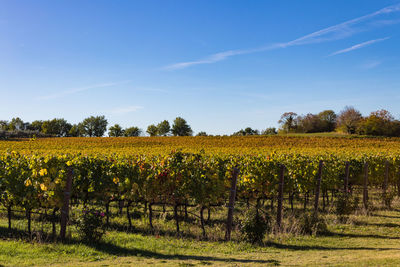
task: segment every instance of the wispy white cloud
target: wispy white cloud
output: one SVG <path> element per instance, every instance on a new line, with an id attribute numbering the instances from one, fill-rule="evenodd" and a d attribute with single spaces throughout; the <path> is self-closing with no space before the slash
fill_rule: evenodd
<path id="1" fill-rule="evenodd" d="M 122 107 L 118 107 L 108 112 L 113 114 L 117 114 L 119 115 L 128 113 L 135 112 L 139 110 L 145 108 L 142 106 L 126 106 Z"/>
<path id="2" fill-rule="evenodd" d="M 383 26 L 388 26 L 398 24 L 400 23 L 400 19 L 384 19 L 380 20 L 373 21 L 370 23 L 368 23 L 372 26 L 378 26 L 376 27 Z"/>
<path id="3" fill-rule="evenodd" d="M 340 50 L 333 53 L 328 56 L 333 56 L 341 54 L 346 53 L 362 48 L 373 44 L 379 42 L 384 41 L 390 38 L 388 37 L 384 37 L 386 38 L 383 38 L 371 40 L 361 43 L 354 45 L 345 49 Z"/>
<path id="4" fill-rule="evenodd" d="M 374 61 L 369 61 L 364 63 L 364 64 L 361 65 L 361 68 L 366 69 L 372 69 L 382 64 L 382 61 L 378 60 L 372 60 Z"/>
<path id="5" fill-rule="evenodd" d="M 52 94 L 40 96 L 39 96 L 35 99 L 40 100 L 46 100 L 60 98 L 73 94 L 93 89 L 100 88 L 110 87 L 123 84 L 129 83 L 131 81 L 121 81 L 117 82 L 113 82 L 96 84 L 91 85 L 82 87 L 72 88 Z"/>
<path id="6" fill-rule="evenodd" d="M 235 56 L 271 50 L 301 45 L 331 41 L 349 37 L 363 30 L 361 27 L 356 28 L 353 26 L 372 19 L 379 16 L 396 12 L 400 12 L 400 4 L 395 5 L 389 6 L 369 14 L 343 22 L 303 36 L 288 42 L 274 44 L 257 48 L 242 50 L 230 50 L 217 53 L 198 60 L 175 63 L 164 67 L 164 69 L 169 70 L 181 69 L 196 65 L 205 64 L 209 64 L 221 61 L 230 57 Z M 388 20 L 387 23 L 382 23 L 379 25 L 369 25 L 369 27 L 374 26 L 382 26 L 390 24 Z"/>

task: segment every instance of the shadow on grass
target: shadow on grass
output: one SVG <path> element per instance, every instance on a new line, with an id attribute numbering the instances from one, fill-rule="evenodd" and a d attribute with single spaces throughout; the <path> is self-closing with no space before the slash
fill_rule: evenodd
<path id="1" fill-rule="evenodd" d="M 252 263 L 265 264 L 280 265 L 279 261 L 273 259 L 267 260 L 239 259 L 235 258 L 222 258 L 211 256 L 187 255 L 179 254 L 175 254 L 171 255 L 142 249 L 122 247 L 111 243 L 103 242 L 94 244 L 86 243 L 84 244 L 104 253 L 115 256 L 134 256 L 150 258 L 164 260 L 193 260 L 205 262 L 219 262 L 242 263 Z"/>
<path id="2" fill-rule="evenodd" d="M 110 223 L 107 229 L 126 233 L 133 233 L 140 234 L 144 236 L 152 236 L 157 235 L 162 236 L 179 237 L 192 240 L 198 240 L 200 239 L 200 235 L 198 235 L 191 233 L 180 231 L 179 234 L 174 230 L 164 229 L 153 229 L 153 230 L 146 226 L 147 227 L 133 226 L 130 230 L 128 226 L 122 225 L 118 223 Z"/>
<path id="3" fill-rule="evenodd" d="M 265 244 L 265 246 L 270 247 L 272 247 L 282 249 L 297 250 L 295 251 L 302 250 L 306 251 L 311 250 L 321 250 L 325 251 L 334 250 L 367 250 L 376 251 L 395 250 L 400 250 L 400 249 L 392 248 L 387 248 L 367 247 L 331 247 L 321 246 L 315 245 L 317 246 L 304 245 L 300 245 L 282 244 L 270 241 Z"/>
<path id="4" fill-rule="evenodd" d="M 379 214 L 371 214 L 370 216 L 376 217 L 391 218 L 396 219 L 400 219 L 400 216 L 383 215 Z"/>
<path id="5" fill-rule="evenodd" d="M 96 250 L 103 253 L 114 256 L 133 256 L 150 258 L 162 260 L 192 260 L 201 261 L 203 265 L 207 262 L 218 262 L 243 263 L 247 263 L 268 264 L 277 266 L 281 263 L 275 259 L 265 260 L 239 259 L 230 257 L 228 258 L 222 258 L 210 256 L 189 255 L 177 254 L 170 255 L 152 251 L 142 249 L 122 247 L 111 243 L 102 241 L 97 243 L 82 242 L 81 240 L 76 239 L 68 239 L 63 243 L 71 245 L 83 244 Z M 8 228 L 4 227 L 0 227 L 0 239 L 9 239 L 25 241 L 30 241 L 29 235 L 25 231 L 17 229 L 8 230 Z M 41 242 L 44 243 L 50 243 L 48 242 Z"/>
<path id="6" fill-rule="evenodd" d="M 361 238 L 370 238 L 381 239 L 396 240 L 400 240 L 400 237 L 385 236 L 373 234 L 365 234 L 367 235 L 361 234 L 343 233 L 329 232 L 327 232 L 323 234 L 323 236 L 338 237 L 342 237 Z"/>

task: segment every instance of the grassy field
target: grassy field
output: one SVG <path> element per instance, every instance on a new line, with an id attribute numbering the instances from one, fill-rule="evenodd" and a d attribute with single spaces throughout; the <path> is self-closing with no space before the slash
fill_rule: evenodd
<path id="1" fill-rule="evenodd" d="M 123 228 L 124 222 L 122 217 L 117 215 L 112 220 L 112 224 L 101 243 L 95 244 L 89 244 L 80 242 L 73 226 L 70 226 L 70 240 L 65 244 L 44 240 L 27 241 L 22 232 L 26 226 L 26 222 L 23 218 L 16 215 L 13 221 L 14 233 L 9 233 L 7 229 L 7 221 L 4 217 L 0 219 L 0 264 L 4 266 L 141 266 L 149 265 L 164 266 L 200 266 L 204 265 L 217 266 L 288 266 L 317 266 L 326 265 L 335 266 L 400 265 L 400 259 L 400 203 L 396 200 L 392 210 L 381 209 L 378 204 L 368 217 L 360 212 L 350 216 L 345 223 L 337 219 L 335 215 L 328 213 L 323 215 L 328 223 L 328 233 L 321 236 L 300 235 L 295 231 L 288 231 L 282 234 L 271 234 L 264 239 L 264 244 L 259 246 L 241 242 L 235 234 L 232 242 L 222 242 L 224 228 L 222 223 L 215 223 L 207 227 L 208 241 L 201 241 L 199 228 L 193 225 L 198 222 L 188 223 L 182 222 L 183 235 L 179 237 L 174 234 L 174 223 L 166 216 L 157 216 L 155 223 L 155 232 L 151 233 L 146 229 L 146 217 L 134 221 L 135 231 L 129 233 Z M 225 216 L 225 209 L 211 214 L 213 218 L 218 221 L 217 216 Z M 44 227 L 46 232 L 46 226 L 35 220 L 33 228 L 39 230 Z M 288 220 L 290 212 L 286 211 L 284 224 L 287 229 L 291 226 Z M 240 208 L 236 215 L 240 216 Z"/>

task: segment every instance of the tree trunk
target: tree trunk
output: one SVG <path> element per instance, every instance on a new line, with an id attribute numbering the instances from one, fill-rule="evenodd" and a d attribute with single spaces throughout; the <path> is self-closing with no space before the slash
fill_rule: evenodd
<path id="1" fill-rule="evenodd" d="M 203 213 L 205 208 L 204 206 L 201 206 L 200 213 L 200 217 L 202 232 L 203 239 L 207 238 L 206 237 L 206 235 L 205 226 Z"/>
<path id="2" fill-rule="evenodd" d="M 121 216 L 123 214 L 124 200 L 120 200 L 119 203 L 119 215 Z"/>
<path id="3" fill-rule="evenodd" d="M 185 216 L 185 221 L 188 221 L 188 210 L 187 209 L 188 205 L 186 201 L 184 208 Z"/>
<path id="4" fill-rule="evenodd" d="M 31 235 L 31 209 L 29 208 L 27 209 L 26 210 L 26 215 L 28 222 L 28 233 L 30 237 Z"/>
<path id="5" fill-rule="evenodd" d="M 110 202 L 108 201 L 107 201 L 105 206 L 106 212 L 106 225 L 109 226 L 109 206 Z"/>
<path id="6" fill-rule="evenodd" d="M 126 213 L 128 221 L 129 227 L 129 231 L 131 231 L 132 227 L 132 223 L 130 214 L 130 210 L 129 210 L 131 203 L 131 201 L 128 201 L 126 207 Z"/>
<path id="7" fill-rule="evenodd" d="M 152 207 L 152 203 L 149 203 L 148 207 L 149 211 L 149 224 L 151 229 L 153 229 L 153 224 L 152 220 L 153 214 Z M 147 207 L 147 203 L 146 201 L 146 205 Z"/>
<path id="8" fill-rule="evenodd" d="M 58 209 L 59 208 L 55 208 L 53 209 L 52 218 L 52 233 L 54 240 L 56 237 L 56 223 L 57 219 L 56 216 L 56 212 Z"/>
<path id="9" fill-rule="evenodd" d="M 12 219 L 12 208 L 11 203 L 10 206 L 9 204 L 7 208 L 8 222 L 8 230 L 11 231 L 12 225 L 11 221 Z"/>
<path id="10" fill-rule="evenodd" d="M 179 206 L 180 205 L 176 204 L 174 206 L 174 216 L 176 224 L 176 231 L 178 235 L 180 233 L 179 224 L 178 208 Z"/>

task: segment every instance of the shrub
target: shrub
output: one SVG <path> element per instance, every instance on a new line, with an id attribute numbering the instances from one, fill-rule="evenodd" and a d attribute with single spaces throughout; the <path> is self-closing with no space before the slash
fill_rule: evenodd
<path id="1" fill-rule="evenodd" d="M 77 222 L 79 235 L 85 241 L 96 242 L 100 241 L 105 231 L 103 225 L 103 219 L 105 215 L 104 213 L 98 210 L 92 209 L 84 209 L 80 217 Z"/>
<path id="2" fill-rule="evenodd" d="M 391 190 L 389 189 L 386 193 L 382 193 L 381 196 L 382 200 L 383 200 L 385 205 L 387 208 L 391 208 L 391 205 L 397 193 L 396 194 L 395 190 Z"/>
<path id="3" fill-rule="evenodd" d="M 342 192 L 337 195 L 336 204 L 336 214 L 340 216 L 348 215 L 352 213 L 358 208 L 360 199 L 349 194 L 346 194 Z"/>
<path id="4" fill-rule="evenodd" d="M 256 209 L 251 209 L 245 214 L 245 218 L 240 222 L 240 230 L 242 238 L 246 241 L 252 243 L 262 243 L 264 237 L 267 232 L 271 230 L 270 225 L 270 217 L 267 215 L 263 215 Z"/>
<path id="5" fill-rule="evenodd" d="M 325 233 L 328 231 L 326 222 L 323 218 L 314 216 L 312 213 L 304 213 L 300 220 L 300 224 L 303 234 L 316 235 L 320 234 Z"/>

